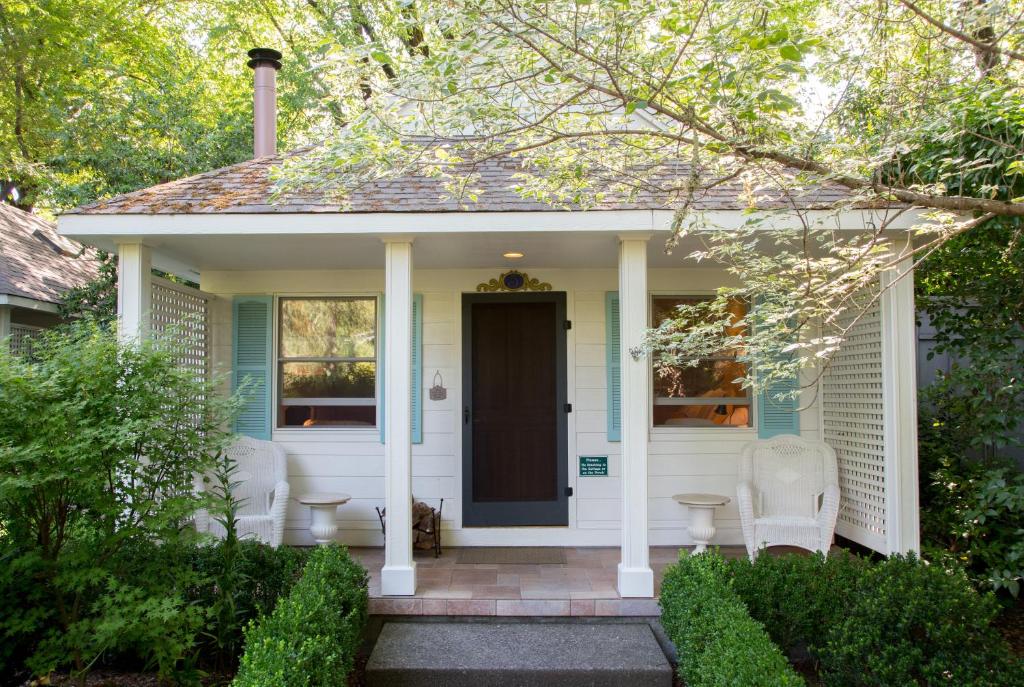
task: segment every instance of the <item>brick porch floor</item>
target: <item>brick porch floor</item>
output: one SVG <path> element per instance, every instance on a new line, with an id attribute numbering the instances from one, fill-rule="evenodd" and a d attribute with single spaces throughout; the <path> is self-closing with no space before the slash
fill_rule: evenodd
<path id="1" fill-rule="evenodd" d="M 415 597 L 383 597 L 380 591 L 380 569 L 383 563 L 383 548 L 352 548 L 351 552 L 369 571 L 370 613 L 378 615 L 567 616 L 658 616 L 659 612 L 656 599 L 622 599 L 616 592 L 616 567 L 620 558 L 620 548 L 570 548 L 564 548 L 566 564 L 457 564 L 458 548 L 446 548 L 442 556 L 436 560 L 431 552 L 416 552 L 417 572 L 417 591 Z M 678 559 L 679 547 L 651 547 L 650 556 L 657 595 L 665 567 Z M 745 555 L 744 547 L 721 547 L 723 555 L 734 558 Z"/>

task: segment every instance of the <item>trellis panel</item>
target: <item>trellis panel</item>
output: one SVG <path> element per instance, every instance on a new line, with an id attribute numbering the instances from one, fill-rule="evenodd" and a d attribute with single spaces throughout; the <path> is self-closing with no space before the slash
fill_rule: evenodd
<path id="1" fill-rule="evenodd" d="M 12 323 L 10 326 L 10 350 L 15 355 L 30 357 L 33 341 L 43 334 L 44 329 L 40 327 Z"/>
<path id="2" fill-rule="evenodd" d="M 883 384 L 883 331 L 881 307 L 877 299 L 862 315 L 859 310 L 849 313 L 840 322 L 840 326 L 848 326 L 860 315 L 824 376 L 822 383 L 823 439 L 836 450 L 842 499 L 836 530 L 839 535 L 883 553 L 887 553 L 886 449 Z"/>
<path id="3" fill-rule="evenodd" d="M 210 296 L 196 289 L 154 276 L 151 283 L 151 303 L 150 324 L 153 334 L 158 337 L 173 334 L 179 352 L 178 361 L 181 366 L 193 370 L 199 378 L 206 379 L 209 373 L 209 327 L 208 304 Z"/>

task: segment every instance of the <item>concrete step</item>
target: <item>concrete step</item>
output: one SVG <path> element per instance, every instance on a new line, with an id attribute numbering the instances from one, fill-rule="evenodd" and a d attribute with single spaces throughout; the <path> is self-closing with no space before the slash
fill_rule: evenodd
<path id="1" fill-rule="evenodd" d="M 470 622 L 448 621 L 426 623 L 385 621 L 366 667 L 368 687 L 442 686 L 447 687 L 553 687 L 671 687 L 672 670 L 650 626 L 645 623 L 493 622 Z"/>

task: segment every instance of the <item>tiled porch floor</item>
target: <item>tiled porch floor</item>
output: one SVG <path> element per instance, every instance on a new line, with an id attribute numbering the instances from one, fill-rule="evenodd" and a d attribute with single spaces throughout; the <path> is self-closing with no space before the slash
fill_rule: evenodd
<path id="1" fill-rule="evenodd" d="M 616 593 L 616 568 L 620 558 L 620 548 L 570 548 L 564 548 L 566 564 L 459 564 L 457 548 L 446 548 L 442 556 L 435 559 L 431 552 L 416 552 L 418 588 L 415 597 L 383 597 L 380 588 L 380 569 L 383 563 L 383 548 L 352 548 L 351 552 L 369 571 L 370 613 L 380 615 L 561 616 L 658 616 L 659 612 L 656 599 L 623 599 Z M 679 547 L 651 547 L 650 556 L 657 595 L 665 567 L 679 558 Z M 745 554 L 743 547 L 721 547 L 723 555 L 734 558 Z"/>

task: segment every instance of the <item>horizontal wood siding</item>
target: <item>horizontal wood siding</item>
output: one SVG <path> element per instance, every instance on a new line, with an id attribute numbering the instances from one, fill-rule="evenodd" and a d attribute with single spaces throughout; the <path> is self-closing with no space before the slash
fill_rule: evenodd
<path id="1" fill-rule="evenodd" d="M 502 270 L 488 270 L 416 270 L 412 289 L 424 297 L 423 340 L 423 443 L 413 445 L 413 495 L 434 505 L 444 497 L 445 542 L 452 545 L 618 545 L 621 515 L 620 443 L 607 441 L 605 346 L 605 292 L 617 288 L 617 272 L 613 269 L 577 270 L 525 269 L 532 275 L 567 293 L 567 314 L 573 325 L 568 334 L 568 386 L 573 412 L 569 417 L 569 483 L 575 490 L 569 502 L 569 528 L 461 528 L 461 373 L 460 369 L 461 295 Z M 353 499 L 339 509 L 340 540 L 352 545 L 383 545 L 375 508 L 383 505 L 383 449 L 376 429 L 274 429 L 273 436 L 288 452 L 292 495 L 308 491 L 342 491 Z M 707 491 L 735 495 L 738 453 L 744 442 L 757 438 L 755 429 L 660 428 L 652 431 L 649 446 L 650 537 L 652 545 L 688 545 L 686 509 L 672 501 L 673 493 Z M 211 306 L 212 342 L 215 369 L 228 373 L 231 362 L 231 298 L 243 294 L 303 295 L 377 293 L 384 289 L 382 271 L 242 272 L 203 272 L 203 289 L 219 296 Z M 727 276 L 710 269 L 678 270 L 653 269 L 648 279 L 653 292 L 686 294 L 712 292 Z M 289 503 L 286 542 L 310 544 L 308 508 L 294 501 Z M 717 543 L 742 544 L 735 503 L 719 510 Z M 609 477 L 579 477 L 578 455 L 608 455 Z M 819 439 L 819 412 L 816 406 L 802 411 L 800 427 L 803 437 Z M 430 401 L 429 391 L 439 370 L 448 393 L 444 401 Z"/>

